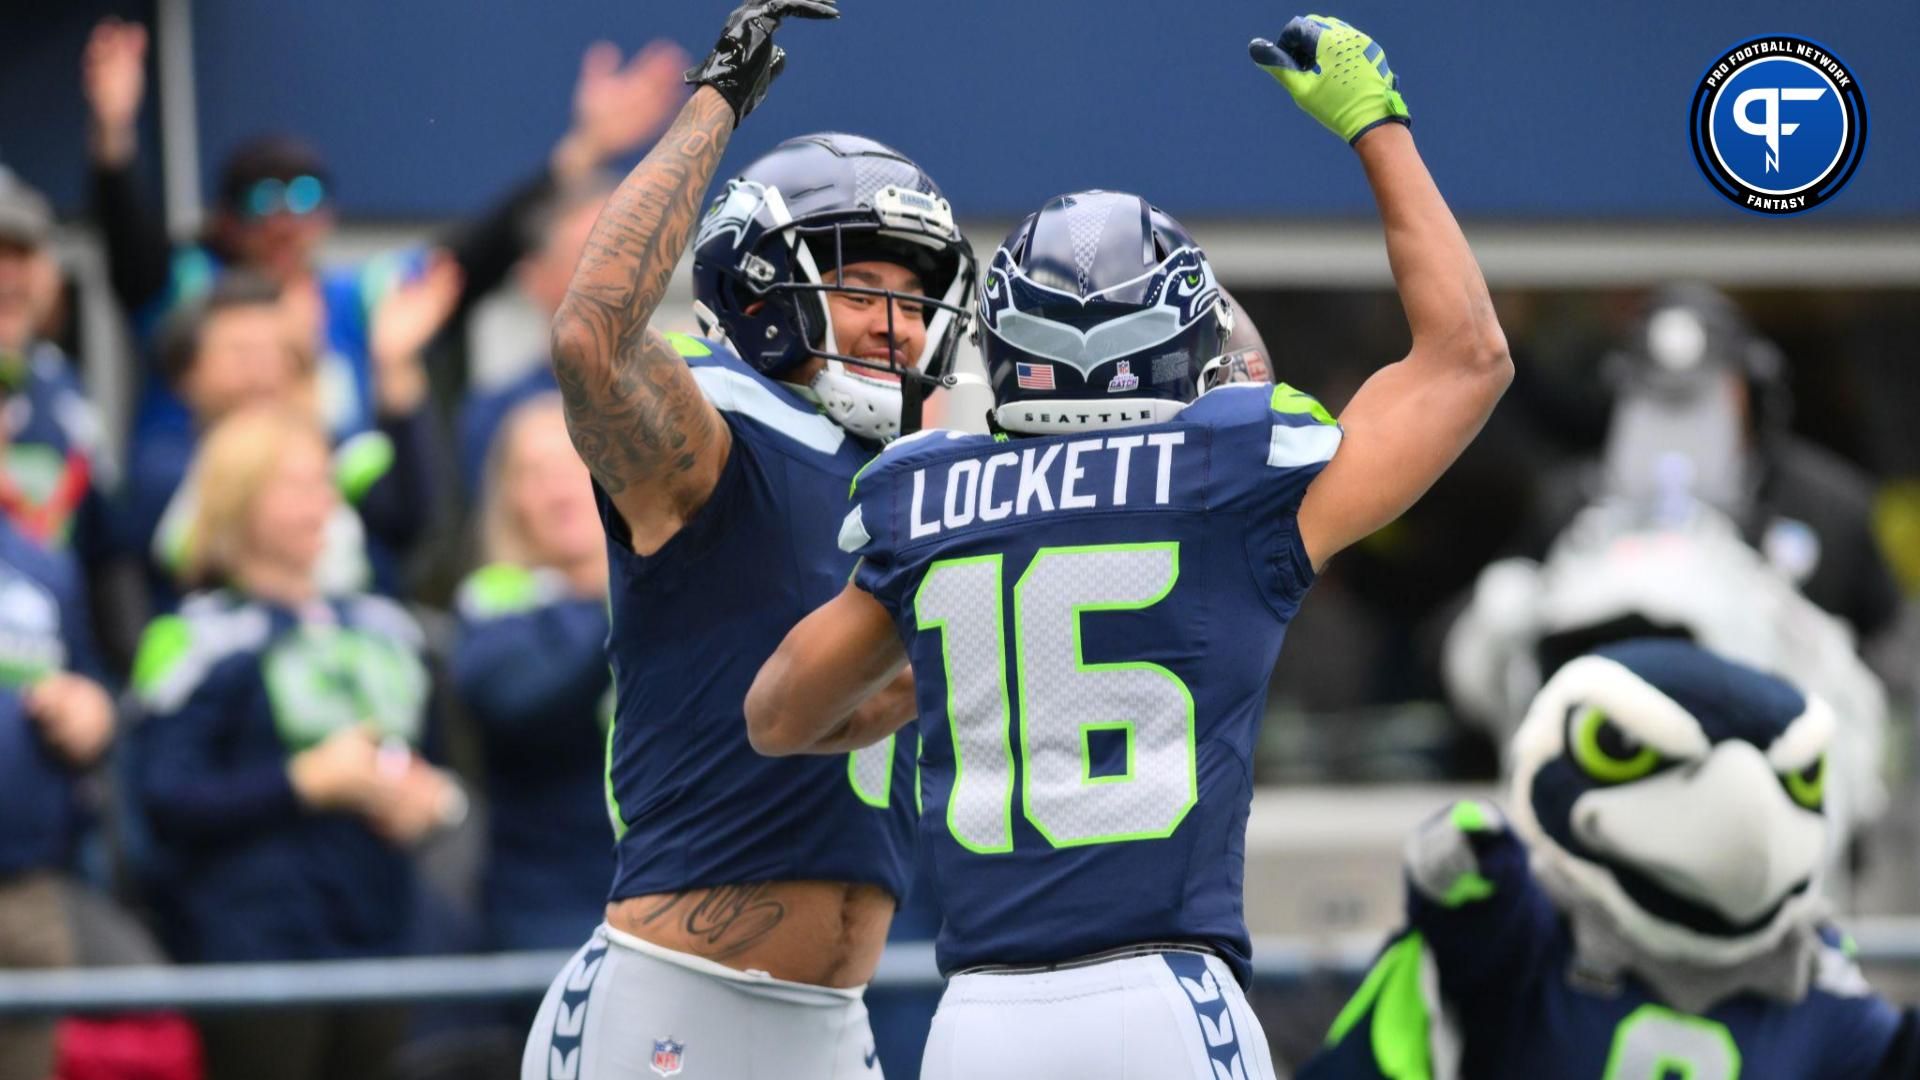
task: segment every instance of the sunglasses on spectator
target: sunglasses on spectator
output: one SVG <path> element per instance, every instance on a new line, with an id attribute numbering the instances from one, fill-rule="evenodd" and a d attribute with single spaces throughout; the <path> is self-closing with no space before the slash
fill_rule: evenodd
<path id="1" fill-rule="evenodd" d="M 327 193 L 323 182 L 317 177 L 310 175 L 300 175 L 287 180 L 272 178 L 260 180 L 247 189 L 241 206 L 249 217 L 262 218 L 283 212 L 297 216 L 303 216 L 315 212 L 325 203 Z"/>

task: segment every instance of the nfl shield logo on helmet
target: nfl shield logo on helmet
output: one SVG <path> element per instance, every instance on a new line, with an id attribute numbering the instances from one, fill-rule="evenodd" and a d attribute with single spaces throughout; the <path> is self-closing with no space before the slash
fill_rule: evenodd
<path id="1" fill-rule="evenodd" d="M 654 1041 L 650 1065 L 652 1071 L 663 1077 L 672 1077 L 682 1072 L 683 1064 L 684 1045 L 669 1038 Z"/>
<path id="2" fill-rule="evenodd" d="M 1131 360 L 1119 360 L 1117 364 L 1116 372 L 1109 382 L 1106 389 L 1108 393 L 1118 393 L 1132 391 L 1138 388 L 1140 379 L 1131 372 Z"/>

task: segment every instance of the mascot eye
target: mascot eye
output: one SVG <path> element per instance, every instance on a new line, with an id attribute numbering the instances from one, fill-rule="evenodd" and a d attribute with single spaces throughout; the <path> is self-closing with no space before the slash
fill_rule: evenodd
<path id="1" fill-rule="evenodd" d="M 1826 758 L 1824 754 L 1806 768 L 1784 774 L 1783 781 L 1788 792 L 1797 804 L 1811 810 L 1822 810 L 1826 775 Z"/>
<path id="2" fill-rule="evenodd" d="M 1651 773 L 1662 761 L 1658 752 L 1630 737 L 1598 708 L 1588 707 L 1577 712 L 1572 718 L 1569 742 L 1576 762 L 1584 772 L 1600 783 L 1617 784 L 1639 779 Z"/>

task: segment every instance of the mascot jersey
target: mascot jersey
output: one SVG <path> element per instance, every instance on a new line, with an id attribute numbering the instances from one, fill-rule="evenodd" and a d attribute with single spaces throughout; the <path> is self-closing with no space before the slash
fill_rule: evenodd
<path id="1" fill-rule="evenodd" d="M 1824 933 L 1812 987 L 1800 1001 L 1789 1003 L 1749 994 L 1718 1003 L 1699 1015 L 1670 1008 L 1631 975 L 1610 983 L 1584 981 L 1576 961 L 1571 928 L 1528 869 L 1528 850 L 1492 813 L 1475 803 L 1461 803 L 1427 831 L 1447 830 L 1473 864 L 1437 896 L 1409 882 L 1409 928 L 1390 943 L 1333 1027 L 1326 1048 L 1297 1074 L 1303 1080 L 1541 1080 L 1888 1080 L 1920 1076 L 1920 1030 L 1911 1011 L 1904 1014 L 1875 995 L 1830 932 Z"/>

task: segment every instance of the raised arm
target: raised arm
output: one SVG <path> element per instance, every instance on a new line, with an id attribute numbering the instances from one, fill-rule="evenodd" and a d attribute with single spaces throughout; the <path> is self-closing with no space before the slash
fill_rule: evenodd
<path id="1" fill-rule="evenodd" d="M 713 53 L 686 77 L 699 86 L 665 136 L 620 185 L 600 215 L 553 324 L 552 355 L 573 442 L 597 482 L 621 513 L 634 549 L 646 555 L 662 546 L 710 496 L 725 462 L 731 435 L 675 350 L 649 326 L 676 265 L 690 242 L 702 199 L 735 126 L 763 97 L 785 56 L 770 38 L 784 16 L 831 18 L 838 13 L 826 0 L 767 0 L 735 9 Z"/>
<path id="2" fill-rule="evenodd" d="M 704 88 L 693 96 L 668 134 L 622 183 L 601 213 L 553 323 L 552 358 L 573 443 L 596 481 L 619 509 L 635 549 L 648 554 L 665 543 L 712 492 L 729 449 L 730 435 L 677 353 L 649 324 L 689 239 L 699 203 L 732 131 L 735 115 L 718 93 Z"/>
<path id="3" fill-rule="evenodd" d="M 914 688 L 906 651 L 883 604 L 857 585 L 849 582 L 842 593 L 807 616 L 790 631 L 776 652 L 762 667 L 747 695 L 745 710 L 750 742 L 758 752 L 771 756 L 848 752 L 878 742 L 914 718 Z"/>
<path id="4" fill-rule="evenodd" d="M 1480 429 L 1512 378 L 1512 365 L 1482 275 L 1464 237 L 1417 152 L 1407 122 L 1407 112 L 1383 52 L 1370 38 L 1339 20 L 1313 16 L 1291 20 L 1276 43 L 1256 39 L 1250 51 L 1308 113 L 1351 143 L 1361 160 L 1381 213 L 1391 268 L 1413 335 L 1409 356 L 1372 374 L 1338 417 L 1344 433 L 1340 450 L 1305 494 L 1298 516 L 1302 540 L 1316 568 L 1338 551 L 1394 520 L 1415 502 L 1452 463 Z"/>
<path id="5" fill-rule="evenodd" d="M 88 145 L 92 174 L 93 210 L 106 242 L 110 283 L 128 315 L 135 317 L 167 288 L 171 271 L 171 245 L 163 220 L 142 200 L 134 173 L 139 113 L 146 89 L 145 61 L 148 39 L 145 27 L 109 16 L 94 27 L 82 57 L 82 83 L 90 114 Z"/>

